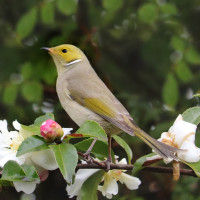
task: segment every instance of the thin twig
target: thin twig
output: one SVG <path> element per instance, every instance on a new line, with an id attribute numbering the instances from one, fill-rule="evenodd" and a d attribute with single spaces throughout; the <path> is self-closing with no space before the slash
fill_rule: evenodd
<path id="1" fill-rule="evenodd" d="M 148 166 L 142 169 L 142 171 L 145 171 L 159 173 L 164 173 L 173 174 L 173 168 L 167 167 L 152 166 Z M 95 163 L 90 163 L 92 164 L 78 164 L 76 169 L 106 169 L 106 165 L 102 163 L 102 166 L 99 165 Z M 110 167 L 111 171 L 113 169 L 132 170 L 133 169 L 133 165 L 117 164 L 111 164 Z M 185 175 L 190 176 L 197 177 L 194 171 L 190 169 L 180 169 L 180 173 L 181 175 Z"/>

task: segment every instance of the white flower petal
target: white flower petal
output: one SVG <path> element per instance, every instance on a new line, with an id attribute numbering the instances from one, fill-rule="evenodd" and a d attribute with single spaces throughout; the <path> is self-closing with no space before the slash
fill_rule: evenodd
<path id="1" fill-rule="evenodd" d="M 177 146 L 180 147 L 184 141 L 185 140 L 187 140 L 193 142 L 195 141 L 195 134 L 197 126 L 191 123 L 181 120 L 176 120 L 172 127 L 169 130 L 169 132 L 174 134 L 175 138 L 175 142 L 179 145 Z"/>
<path id="2" fill-rule="evenodd" d="M 120 161 L 116 163 L 120 164 L 127 164 L 127 162 L 126 158 L 124 158 Z"/>
<path id="3" fill-rule="evenodd" d="M 178 153 L 178 157 L 186 161 L 187 162 L 198 162 L 200 159 L 200 150 L 199 148 L 195 146 L 195 144 L 191 142 L 185 142 L 181 147 L 181 149 L 185 149 L 188 151 Z"/>
<path id="4" fill-rule="evenodd" d="M 82 185 L 89 177 L 101 169 L 81 169 L 79 170 L 78 170 L 76 174 L 74 183 L 70 185 L 67 185 L 66 189 L 68 193 L 70 199 L 71 198 L 75 196 L 78 196 L 78 198 L 81 190 Z"/>
<path id="5" fill-rule="evenodd" d="M 159 155 L 154 155 L 150 157 L 148 157 L 147 156 L 146 161 L 148 161 L 160 159 L 163 158 Z"/>
<path id="6" fill-rule="evenodd" d="M 21 127 L 21 124 L 16 120 L 14 121 L 13 122 L 13 127 L 17 130 L 19 131 Z"/>
<path id="7" fill-rule="evenodd" d="M 141 183 L 140 179 L 136 177 L 134 177 L 124 173 L 122 173 L 119 180 L 122 184 L 124 183 L 127 187 L 127 188 L 131 190 L 135 190 L 138 189 L 138 188 Z"/>
<path id="8" fill-rule="evenodd" d="M 200 160 L 200 149 L 195 146 L 195 135 L 197 127 L 196 125 L 188 122 L 184 121 L 181 115 L 179 115 L 175 121 L 172 127 L 170 127 L 169 131 L 164 133 L 162 133 L 161 138 L 158 140 L 160 141 L 170 145 L 187 151 L 178 152 L 178 157 L 188 162 L 196 162 Z M 170 159 L 166 162 L 170 162 L 171 161 Z"/>
<path id="9" fill-rule="evenodd" d="M 105 173 L 104 178 L 104 183 L 102 187 L 100 186 L 99 185 L 98 190 L 102 192 L 103 196 L 107 196 L 107 194 L 116 195 L 118 192 L 118 185 L 116 179 L 113 178 L 111 174 L 113 173 L 109 171 L 110 172 Z"/>
<path id="10" fill-rule="evenodd" d="M 5 120 L 0 120 L 0 131 L 3 132 L 8 132 L 7 125 L 7 121 Z"/>
<path id="11" fill-rule="evenodd" d="M 72 128 L 62 128 L 64 133 L 61 139 L 62 140 L 66 137 L 64 136 L 71 134 L 71 132 L 70 131 L 74 129 Z"/>
<path id="12" fill-rule="evenodd" d="M 34 192 L 32 191 L 34 191 L 36 187 L 36 183 L 28 182 L 13 182 L 15 188 L 18 192 L 22 191 L 27 194 L 30 194 Z"/>
<path id="13" fill-rule="evenodd" d="M 0 149 L 0 166 L 2 169 L 6 162 L 8 162 L 10 160 L 16 161 L 19 165 L 22 165 L 25 161 L 26 157 L 25 155 L 18 157 L 16 157 L 16 152 L 14 151 L 10 151 L 12 150 L 8 149 L 4 148 L 6 149 L 1 150 L 3 149 Z"/>
<path id="14" fill-rule="evenodd" d="M 40 166 L 45 169 L 50 170 L 54 170 L 58 168 L 58 165 L 55 159 L 55 157 L 51 149 L 47 149 L 47 150 L 38 151 L 34 152 L 31 153 L 31 158 L 33 162 L 39 166 Z"/>
<path id="15" fill-rule="evenodd" d="M 109 199 L 112 199 L 112 194 L 106 193 L 104 186 L 100 186 L 99 184 L 98 189 L 101 193 L 102 191 L 102 195 Z"/>

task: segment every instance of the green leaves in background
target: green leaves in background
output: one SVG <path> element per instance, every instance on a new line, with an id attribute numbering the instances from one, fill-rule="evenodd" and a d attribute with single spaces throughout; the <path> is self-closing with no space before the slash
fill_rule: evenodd
<path id="1" fill-rule="evenodd" d="M 43 96 L 43 88 L 41 84 L 41 83 L 35 81 L 31 81 L 29 82 L 24 82 L 24 84 L 23 84 L 21 89 L 22 95 L 27 101 L 32 102 L 40 102 L 42 100 Z"/>
<path id="2" fill-rule="evenodd" d="M 109 11 L 116 11 L 121 8 L 123 4 L 123 0 L 103 0 L 103 7 Z"/>
<path id="3" fill-rule="evenodd" d="M 30 62 L 26 62 L 22 64 L 21 67 L 21 73 L 24 79 L 24 80 L 28 80 L 32 75 L 33 74 L 33 70 L 32 66 Z"/>
<path id="4" fill-rule="evenodd" d="M 165 3 L 164 5 L 160 6 L 160 9 L 162 13 L 169 15 L 173 15 L 177 14 L 177 8 L 175 7 L 176 6 L 170 3 Z"/>
<path id="5" fill-rule="evenodd" d="M 97 122 L 93 121 L 85 121 L 87 122 L 83 122 L 85 123 L 81 125 L 81 127 L 75 132 L 81 134 L 86 137 L 96 137 L 100 140 L 105 141 L 107 141 L 107 136 L 104 130 Z"/>
<path id="6" fill-rule="evenodd" d="M 3 103 L 4 103 L 9 106 L 11 106 L 15 104 L 17 96 L 18 90 L 18 85 L 16 84 L 9 84 L 5 86 L 3 93 Z"/>
<path id="7" fill-rule="evenodd" d="M 60 12 L 67 15 L 71 15 L 75 13 L 77 9 L 77 5 L 78 1 L 76 0 L 66 0 L 68 1 L 64 0 L 57 0 L 57 7 Z"/>
<path id="8" fill-rule="evenodd" d="M 23 15 L 22 16 L 18 22 L 17 24 L 16 31 L 20 38 L 23 39 L 29 35 L 33 30 L 35 26 L 37 18 L 37 9 L 38 8 L 34 7 L 32 9 Z"/>
<path id="9" fill-rule="evenodd" d="M 28 182 L 33 182 L 38 181 L 40 180 L 38 175 L 34 167 L 32 166 L 24 165 L 20 166 L 17 162 L 13 161 L 8 161 L 4 166 L 2 173 L 2 180 L 11 181 Z"/>
<path id="10" fill-rule="evenodd" d="M 42 4 L 41 9 L 41 19 L 44 24 L 53 24 L 55 21 L 55 10 L 54 3 L 52 0 L 51 2 L 47 2 Z"/>
<path id="11" fill-rule="evenodd" d="M 168 106 L 175 107 L 178 101 L 179 97 L 179 93 L 178 84 L 173 74 L 171 73 L 169 73 L 167 77 L 166 82 L 164 84 L 162 93 L 163 99 L 166 105 L 167 104 Z"/>
<path id="12" fill-rule="evenodd" d="M 81 199 L 84 200 L 98 200 L 97 193 L 97 188 L 105 172 L 106 171 L 101 170 L 97 172 L 88 178 L 83 184 L 81 190 Z"/>
<path id="13" fill-rule="evenodd" d="M 144 4 L 139 8 L 138 13 L 139 18 L 142 22 L 147 23 L 152 23 L 157 19 L 158 15 L 158 9 L 156 5 L 152 3 L 147 3 L 145 4 Z"/>
<path id="14" fill-rule="evenodd" d="M 190 47 L 185 53 L 186 60 L 190 63 L 195 65 L 199 65 L 200 63 L 200 55 L 198 51 L 193 47 Z"/>
<path id="15" fill-rule="evenodd" d="M 76 148 L 71 144 L 67 143 L 61 143 L 63 144 L 55 145 L 50 145 L 49 147 L 53 150 L 56 160 L 56 161 L 63 176 L 65 180 L 69 183 L 71 183 L 72 179 L 72 177 L 75 173 L 75 169 L 78 162 L 78 156 Z"/>
<path id="16" fill-rule="evenodd" d="M 126 151 L 128 158 L 128 163 L 131 164 L 132 157 L 133 157 L 131 148 L 129 146 L 123 139 L 116 135 L 114 135 L 112 136 L 117 143 Z"/>
<path id="17" fill-rule="evenodd" d="M 190 69 L 186 63 L 182 61 L 178 63 L 175 65 L 175 67 L 176 73 L 178 77 L 181 81 L 186 83 L 192 80 L 193 76 L 193 75 Z"/>
<path id="18" fill-rule="evenodd" d="M 171 39 L 171 45 L 175 50 L 184 51 L 185 49 L 186 43 L 185 45 L 185 40 L 184 39 L 177 36 L 173 36 Z"/>
<path id="19" fill-rule="evenodd" d="M 45 141 L 42 137 L 35 135 L 33 136 L 31 136 L 24 140 L 21 144 L 18 149 L 17 154 L 16 156 L 20 156 L 27 153 L 31 152 L 36 151 L 44 150 L 49 148 Z"/>
<path id="20" fill-rule="evenodd" d="M 194 124 L 197 125 L 200 123 L 200 107 L 193 107 L 188 109 L 182 114 L 182 116 L 184 121 L 186 121 Z"/>

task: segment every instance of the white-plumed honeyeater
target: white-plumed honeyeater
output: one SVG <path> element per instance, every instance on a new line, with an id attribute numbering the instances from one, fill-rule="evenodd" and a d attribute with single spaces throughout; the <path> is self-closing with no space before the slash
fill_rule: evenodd
<path id="1" fill-rule="evenodd" d="M 61 104 L 64 109 L 75 123 L 80 126 L 87 120 L 93 120 L 99 123 L 104 129 L 109 138 L 114 134 L 118 134 L 123 131 L 132 136 L 136 135 L 165 159 L 171 158 L 176 159 L 178 158 L 174 155 L 180 150 L 167 145 L 156 140 L 147 134 L 136 125 L 129 113 L 116 97 L 115 97 L 98 76 L 93 69 L 85 54 L 78 48 L 72 45 L 66 44 L 50 48 L 45 47 L 41 48 L 47 50 L 52 57 L 55 63 L 57 69 L 58 75 L 56 86 L 56 90 Z"/>

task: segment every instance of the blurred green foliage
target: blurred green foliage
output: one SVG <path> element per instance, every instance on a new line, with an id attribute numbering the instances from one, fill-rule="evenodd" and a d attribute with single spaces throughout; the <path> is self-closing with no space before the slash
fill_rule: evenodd
<path id="1" fill-rule="evenodd" d="M 198 96 L 192 99 L 192 95 L 199 92 L 200 67 L 200 28 L 199 24 L 200 18 L 200 1 L 178 0 L 150 0 L 146 1 L 136 0 L 78 0 L 29 0 L 25 1 L 1 0 L 0 13 L 0 70 L 0 119 L 6 119 L 10 122 L 16 119 L 23 124 L 31 125 L 36 117 L 47 112 L 54 112 L 57 121 L 65 127 L 77 127 L 64 112 L 59 103 L 55 89 L 56 71 L 52 59 L 39 48 L 45 46 L 53 46 L 65 43 L 75 44 L 86 53 L 94 68 L 102 79 L 127 108 L 137 123 L 154 137 L 159 137 L 160 133 L 167 130 L 178 115 L 188 108 L 199 104 Z M 185 178 L 176 184 L 175 189 L 171 189 L 172 179 L 165 175 L 141 174 L 143 184 L 138 191 L 131 192 L 125 189 L 121 194 L 113 199 L 161 199 L 186 199 L 185 195 L 179 195 L 180 192 L 186 192 L 181 186 L 197 184 L 198 180 Z M 46 198 L 51 199 L 66 199 L 66 194 L 58 191 L 57 196 L 51 194 L 56 186 L 62 188 L 64 183 L 57 179 L 61 178 L 58 173 L 49 178 L 50 184 L 46 183 L 41 184 L 36 192 L 38 200 Z M 123 134 L 123 136 L 132 148 L 134 160 L 148 152 L 149 148 L 137 139 Z M 0 194 L 1 199 L 16 199 L 16 192 L 10 193 L 5 191 Z M 193 190 L 187 190 L 187 200 L 194 199 L 199 187 L 194 187 Z M 123 157 L 125 153 L 114 141 L 113 146 L 115 152 Z M 54 185 L 56 180 L 58 184 Z"/>

